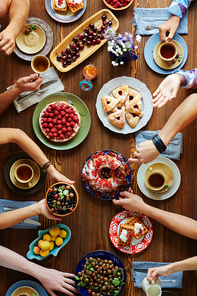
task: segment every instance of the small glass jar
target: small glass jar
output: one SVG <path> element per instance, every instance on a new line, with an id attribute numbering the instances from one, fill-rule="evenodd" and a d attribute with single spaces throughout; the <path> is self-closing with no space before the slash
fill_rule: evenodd
<path id="1" fill-rule="evenodd" d="M 84 79 L 80 82 L 80 86 L 82 90 L 86 91 L 90 91 L 93 87 L 93 85 L 91 81 L 86 79 Z"/>
<path id="2" fill-rule="evenodd" d="M 88 80 L 92 80 L 96 78 L 97 76 L 97 71 L 96 67 L 92 64 L 88 64 L 90 65 L 85 66 L 83 70 L 83 74 L 84 78 Z"/>

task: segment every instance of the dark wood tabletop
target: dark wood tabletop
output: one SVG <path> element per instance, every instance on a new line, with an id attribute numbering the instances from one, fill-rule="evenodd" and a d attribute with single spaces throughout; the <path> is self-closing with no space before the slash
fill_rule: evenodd
<path id="1" fill-rule="evenodd" d="M 65 87 L 65 91 L 78 96 L 87 106 L 91 115 L 91 127 L 88 135 L 82 143 L 73 149 L 62 151 L 52 149 L 41 143 L 35 134 L 32 125 L 32 117 L 35 109 L 35 105 L 18 114 L 13 105 L 0 117 L 0 127 L 17 127 L 26 132 L 39 146 L 58 169 L 75 183 L 80 198 L 77 210 L 71 215 L 61 220 L 71 229 L 72 235 L 71 240 L 59 253 L 57 257 L 50 256 L 41 261 L 33 261 L 39 264 L 60 270 L 74 273 L 78 261 L 86 254 L 95 250 L 107 250 L 118 256 L 125 265 L 127 273 L 127 283 L 121 295 L 144 296 L 143 290 L 133 286 L 132 275 L 132 261 L 172 262 L 182 260 L 196 255 L 196 241 L 182 236 L 172 231 L 155 221 L 151 220 L 153 227 L 153 239 L 149 246 L 143 251 L 137 254 L 126 254 L 121 252 L 114 247 L 109 238 L 109 226 L 112 219 L 122 208 L 114 205 L 109 201 L 103 201 L 95 198 L 87 192 L 83 185 L 81 177 L 81 170 L 85 160 L 93 153 L 102 149 L 108 149 L 118 151 L 127 159 L 131 156 L 135 149 L 135 133 L 125 135 L 113 132 L 104 127 L 97 114 L 95 105 L 98 93 L 104 84 L 113 78 L 123 76 L 131 76 L 146 84 L 152 94 L 165 76 L 154 72 L 148 66 L 144 58 L 144 48 L 149 36 L 143 36 L 139 48 L 139 58 L 136 62 L 131 60 L 123 66 L 112 67 L 111 60 L 106 44 L 78 66 L 66 73 L 57 72 Z M 147 198 L 140 190 L 137 184 L 137 173 L 140 165 L 131 165 L 131 186 L 136 194 L 142 196 L 145 202 L 161 209 L 178 213 L 196 219 L 196 182 L 197 168 L 195 164 L 197 141 L 195 135 L 197 131 L 197 122 L 195 121 L 183 130 L 183 151 L 180 161 L 175 161 L 181 173 L 181 183 L 177 192 L 167 200 L 157 201 Z M 67 35 L 90 16 L 102 9 L 106 8 L 102 0 L 98 1 L 87 1 L 87 7 L 80 19 L 67 24 L 59 23 L 49 16 L 45 8 L 45 1 L 31 1 L 30 16 L 39 18 L 45 21 L 52 29 L 54 36 L 53 48 Z M 38 192 L 28 195 L 21 195 L 11 190 L 7 185 L 4 178 L 4 168 L 9 158 L 22 150 L 14 144 L 1 145 L 0 154 L 1 163 L 0 178 L 0 196 L 5 199 L 25 201 L 38 201 L 43 198 L 50 183 L 48 179 Z M 24 61 L 13 53 L 8 57 L 0 55 L 0 92 L 4 91 L 14 80 L 32 73 L 30 62 Z M 36 229 L 10 229 L 1 230 L 0 244 L 11 249 L 25 257 L 30 243 L 37 237 L 38 233 Z M 150 130 L 160 130 L 174 110 L 192 91 L 181 89 L 176 100 L 171 101 L 161 109 L 154 109 L 151 119 L 143 129 Z M 143 1 L 136 1 L 125 11 L 113 12 L 120 22 L 118 32 L 122 33 L 134 31 L 130 22 L 134 15 L 134 7 L 165 7 L 170 5 L 171 0 Z M 189 70 L 195 67 L 196 58 L 195 33 L 195 15 L 197 3 L 191 5 L 189 12 L 188 35 L 182 35 L 188 47 L 188 58 L 183 69 Z M 5 295 L 9 287 L 17 281 L 25 279 L 36 280 L 27 275 L 0 267 L 1 278 L 0 283 L 0 295 Z M 83 77 L 82 73 L 84 66 L 90 63 L 95 64 L 99 75 L 93 82 L 93 89 L 88 93 L 80 89 L 79 84 Z M 184 272 L 183 289 L 167 289 L 181 296 L 189 295 L 195 296 L 197 291 L 196 272 Z M 45 229 L 57 223 L 43 217 L 39 217 L 42 224 L 39 229 Z M 1 21 L 3 27 L 7 24 L 8 18 Z"/>

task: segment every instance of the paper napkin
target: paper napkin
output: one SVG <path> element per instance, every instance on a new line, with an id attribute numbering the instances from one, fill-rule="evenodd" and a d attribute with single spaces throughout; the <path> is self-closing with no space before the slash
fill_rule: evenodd
<path id="1" fill-rule="evenodd" d="M 49 86 L 47 91 L 42 94 L 35 94 L 33 95 L 29 98 L 24 101 L 20 104 L 17 103 L 17 99 L 18 101 L 19 97 L 16 98 L 13 103 L 18 113 L 39 102 L 45 97 L 53 93 L 64 91 L 64 86 L 57 73 L 56 72 L 54 67 L 50 67 L 48 71 L 40 76 L 43 78 L 43 82 L 42 83 L 46 82 L 50 80 L 56 79 L 59 80 L 55 83 Z M 22 95 L 28 95 L 29 92 L 24 92 L 26 93 L 22 93 Z M 21 94 L 20 97 L 21 98 L 22 98 Z"/>

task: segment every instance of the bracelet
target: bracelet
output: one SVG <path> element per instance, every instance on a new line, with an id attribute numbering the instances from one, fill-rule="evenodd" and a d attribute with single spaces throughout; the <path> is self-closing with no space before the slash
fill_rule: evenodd
<path id="1" fill-rule="evenodd" d="M 155 146 L 160 153 L 164 152 L 166 149 L 167 148 L 158 134 L 154 135 L 156 136 L 153 136 L 152 140 Z"/>
<path id="2" fill-rule="evenodd" d="M 49 161 L 45 163 L 42 167 L 42 171 L 45 172 L 46 172 L 49 166 L 53 164 Z"/>

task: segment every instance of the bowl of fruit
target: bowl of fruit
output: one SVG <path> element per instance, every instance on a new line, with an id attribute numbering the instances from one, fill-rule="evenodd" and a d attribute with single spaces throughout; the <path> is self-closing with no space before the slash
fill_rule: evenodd
<path id="1" fill-rule="evenodd" d="M 75 273 L 75 279 L 77 288 L 81 295 L 86 296 L 90 295 L 90 296 L 113 295 L 119 295 L 122 291 L 125 285 L 126 281 L 126 273 L 125 268 L 121 260 L 117 256 L 110 252 L 103 250 L 96 250 L 85 255 L 79 262 L 76 268 Z"/>
<path id="2" fill-rule="evenodd" d="M 79 201 L 79 197 L 78 193 L 73 185 L 65 184 L 60 182 L 54 184 L 50 187 L 46 193 L 45 202 L 46 200 L 46 205 L 50 212 L 54 215 L 60 217 L 64 217 L 69 215 L 75 211 L 78 205 Z"/>
<path id="3" fill-rule="evenodd" d="M 117 11 L 126 9 L 132 4 L 133 0 L 103 0 L 104 4 L 109 8 L 113 10 L 117 10 Z"/>
<path id="4" fill-rule="evenodd" d="M 34 259 L 41 260 L 50 255 L 56 256 L 60 249 L 67 244 L 71 237 L 71 232 L 69 228 L 66 225 L 62 224 L 58 224 L 55 226 L 53 226 L 45 230 L 39 230 L 38 233 L 38 237 L 30 244 L 28 253 L 26 255 L 29 260 Z"/>

